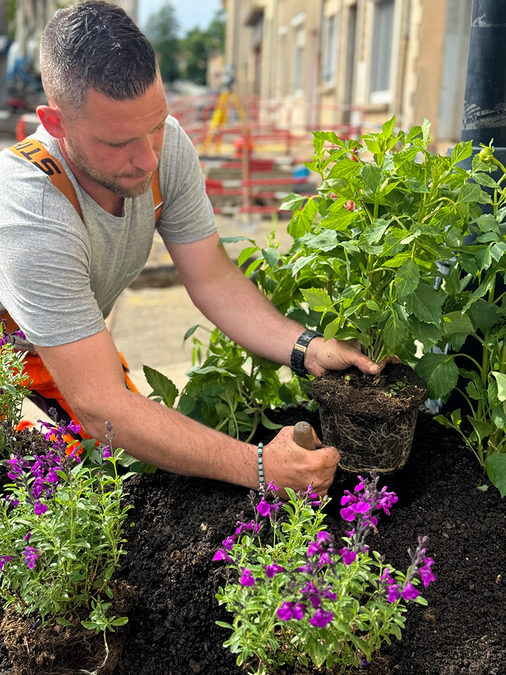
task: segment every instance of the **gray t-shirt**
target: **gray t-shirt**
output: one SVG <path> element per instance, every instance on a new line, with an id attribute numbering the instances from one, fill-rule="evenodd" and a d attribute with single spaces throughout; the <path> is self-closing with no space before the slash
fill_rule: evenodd
<path id="1" fill-rule="evenodd" d="M 69 201 L 40 169 L 6 149 L 0 153 L 0 174 L 2 178 L 0 193 L 0 302 L 22 329 L 31 342 L 40 346 L 57 346 L 94 335 L 105 327 L 104 321 L 119 295 L 144 267 L 151 249 L 155 227 L 153 196 L 151 190 L 141 196 L 124 200 L 124 214 L 120 218 L 107 213 L 80 187 L 62 156 L 57 141 L 40 126 L 34 135 L 63 166 L 75 188 L 83 214 L 83 221 Z M 161 190 L 164 202 L 157 228 L 163 240 L 172 243 L 190 243 L 210 236 L 216 229 L 211 205 L 205 193 L 203 177 L 193 145 L 176 120 L 169 116 L 166 124 L 164 145 L 159 161 Z"/>

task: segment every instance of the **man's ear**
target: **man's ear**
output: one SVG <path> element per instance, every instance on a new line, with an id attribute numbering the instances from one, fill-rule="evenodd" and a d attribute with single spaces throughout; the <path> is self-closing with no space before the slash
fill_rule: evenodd
<path id="1" fill-rule="evenodd" d="M 65 137 L 65 132 L 62 126 L 62 114 L 59 108 L 48 105 L 42 105 L 37 107 L 36 111 L 43 126 L 50 135 L 57 139 L 61 139 Z"/>

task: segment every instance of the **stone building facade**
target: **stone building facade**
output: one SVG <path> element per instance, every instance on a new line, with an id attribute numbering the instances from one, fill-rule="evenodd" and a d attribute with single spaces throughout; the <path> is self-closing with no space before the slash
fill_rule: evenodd
<path id="1" fill-rule="evenodd" d="M 226 62 L 235 66 L 237 92 L 244 98 L 258 96 L 263 116 L 296 129 L 336 127 L 348 123 L 359 125 L 361 129 L 373 128 L 395 114 L 402 129 L 422 123 L 425 116 L 431 121 L 433 139 L 439 150 L 460 139 L 472 9 L 472 0 L 223 0 L 227 13 Z"/>

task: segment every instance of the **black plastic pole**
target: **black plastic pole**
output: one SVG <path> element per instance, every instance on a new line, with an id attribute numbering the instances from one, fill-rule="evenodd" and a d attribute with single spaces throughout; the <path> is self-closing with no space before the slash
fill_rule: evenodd
<path id="1" fill-rule="evenodd" d="M 473 146 L 478 146 L 482 143 L 486 145 L 493 139 L 495 148 L 506 148 L 506 0 L 474 0 L 473 6 L 468 67 L 465 98 L 462 137 L 463 141 L 473 140 Z"/>

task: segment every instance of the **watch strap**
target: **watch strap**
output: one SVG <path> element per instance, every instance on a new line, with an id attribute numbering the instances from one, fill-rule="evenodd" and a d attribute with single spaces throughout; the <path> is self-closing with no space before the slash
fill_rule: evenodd
<path id="1" fill-rule="evenodd" d="M 307 329 L 300 336 L 293 346 L 291 357 L 291 368 L 294 373 L 300 377 L 307 378 L 308 373 L 305 367 L 305 354 L 308 346 L 312 339 L 316 337 L 323 337 L 323 334 L 313 330 Z"/>

